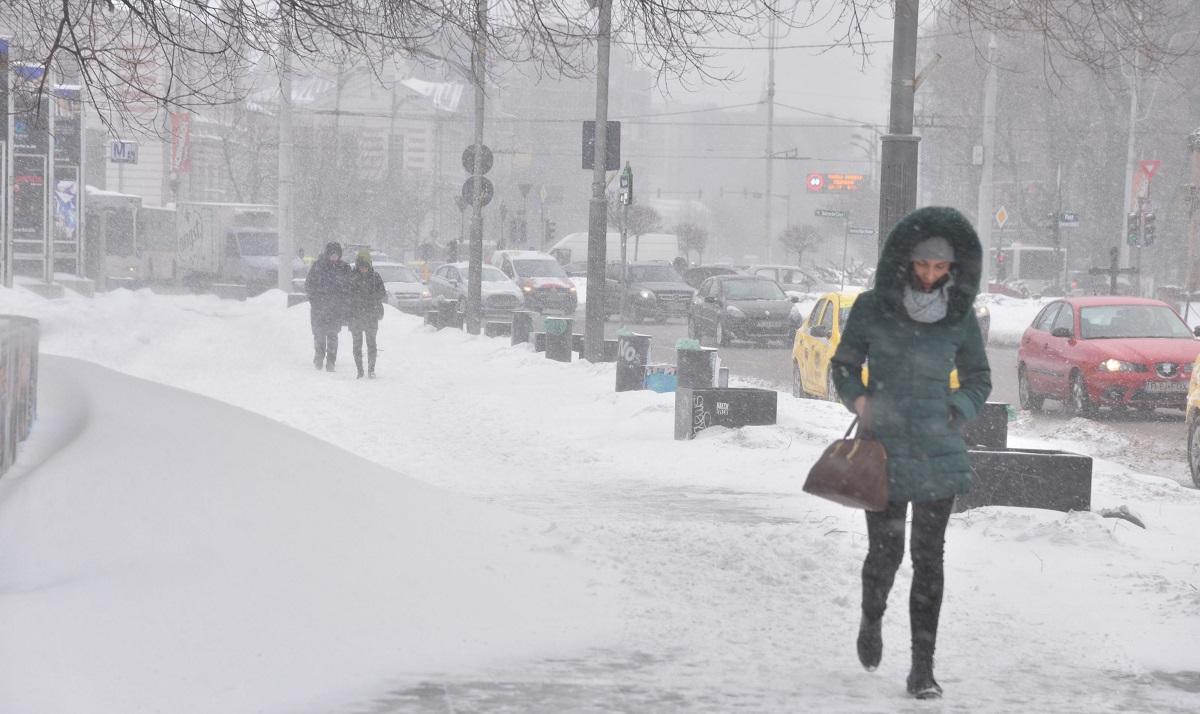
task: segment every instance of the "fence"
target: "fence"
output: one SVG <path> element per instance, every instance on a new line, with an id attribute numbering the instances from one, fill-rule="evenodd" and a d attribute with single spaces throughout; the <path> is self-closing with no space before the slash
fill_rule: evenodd
<path id="1" fill-rule="evenodd" d="M 0 315 L 0 475 L 4 474 L 15 460 L 18 444 L 29 436 L 36 415 L 39 324 L 35 319 L 11 315 Z"/>

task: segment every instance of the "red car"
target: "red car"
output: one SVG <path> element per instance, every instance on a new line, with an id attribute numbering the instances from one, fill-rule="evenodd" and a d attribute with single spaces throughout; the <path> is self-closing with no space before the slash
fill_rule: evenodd
<path id="1" fill-rule="evenodd" d="M 1024 332 L 1018 352 L 1019 399 L 1023 409 L 1040 409 L 1045 397 L 1062 401 L 1070 414 L 1091 415 L 1100 405 L 1121 408 L 1132 406 L 1147 410 L 1159 407 L 1184 408 L 1193 363 L 1200 351 L 1200 342 L 1170 305 L 1157 300 L 1119 296 L 1071 297 L 1048 304 Z"/>

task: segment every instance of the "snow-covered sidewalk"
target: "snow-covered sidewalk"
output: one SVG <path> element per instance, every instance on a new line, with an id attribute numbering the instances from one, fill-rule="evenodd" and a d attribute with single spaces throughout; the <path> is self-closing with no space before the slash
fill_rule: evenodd
<path id="1" fill-rule="evenodd" d="M 167 460 L 139 479 L 116 467 L 174 434 L 208 446 L 214 420 L 244 423 L 225 412 L 199 421 L 173 417 L 192 396 L 112 375 L 110 387 L 90 366 L 47 368 L 43 385 L 84 374 L 117 403 L 126 389 L 156 403 L 160 432 L 130 428 L 111 415 L 93 443 L 97 455 L 71 485 L 50 460 L 32 468 L 38 442 L 21 457 L 32 466 L 0 485 L 0 622 L 6 625 L 0 679 L 0 712 L 222 711 L 436 711 L 445 698 L 458 709 L 541 711 L 897 711 L 928 708 L 905 699 L 908 568 L 901 569 L 886 622 L 884 663 L 875 674 L 861 671 L 853 651 L 865 530 L 860 514 L 801 494 L 802 477 L 825 444 L 844 430 L 849 416 L 837 405 L 781 397 L 778 426 L 706 431 L 695 442 L 672 441 L 673 394 L 614 393 L 612 365 L 558 364 L 499 340 L 428 329 L 391 309 L 380 327 L 380 380 L 354 380 L 347 339 L 334 375 L 312 370 L 306 309 L 285 310 L 277 292 L 242 303 L 134 292 L 48 302 L 15 291 L 0 291 L 0 310 L 41 318 L 43 353 L 77 357 L 243 408 L 248 434 L 264 434 L 260 447 L 245 443 L 219 474 Z M 1147 530 L 1096 515 L 987 507 L 953 517 L 948 536 L 946 593 L 937 669 L 950 711 L 1195 711 L 1200 705 L 1200 579 L 1200 495 L 1175 483 L 1097 459 L 1093 503 L 1096 508 L 1127 505 L 1147 522 Z M 457 623 L 435 618 L 452 633 L 497 616 L 476 642 L 414 666 L 403 641 L 433 649 L 452 640 L 412 622 L 440 591 L 429 584 L 396 604 L 397 572 L 425 572 L 450 561 L 475 581 L 459 595 L 482 615 Z M 273 628 L 225 627 L 214 617 L 202 629 L 175 631 L 187 617 L 170 617 L 181 597 L 196 609 L 195 577 L 210 574 L 227 621 L 245 626 L 265 611 Z M 145 512 L 156 505 L 154 533 L 165 528 L 157 560 L 114 560 L 96 553 L 141 531 L 110 515 Z M 105 610 L 124 617 L 135 611 L 156 627 L 134 628 L 115 644 L 82 625 Z M 214 519 L 226 504 L 249 525 L 209 538 L 212 521 L 195 513 L 197 498 Z M 129 671 L 113 682 L 113 653 L 155 654 L 155 671 Z M 282 432 L 308 434 L 309 458 L 289 459 Z M 296 560 L 262 574 L 248 567 L 270 551 Z M 289 574 L 296 589 L 248 590 L 245 576 L 276 585 Z M 321 528 L 292 542 L 282 535 L 302 526 L 297 511 Z M 71 400 L 48 400 L 39 429 L 54 426 L 53 404 L 69 412 Z M 332 587 L 343 558 L 358 589 Z M 48 677 L 65 663 L 77 670 L 68 689 Z M 182 497 L 148 474 L 174 472 Z M 540 591 L 523 609 L 501 594 Z M 544 614 L 544 627 L 527 628 L 529 608 Z M 283 677 L 303 684 L 303 694 L 278 687 Z M 204 677 L 163 679 L 166 672 L 204 672 Z M 316 657 L 337 659 L 337 666 L 309 667 Z M 250 679 L 246 662 L 273 676 Z M 304 631 L 302 646 L 279 622 Z M 257 513 L 273 528 L 250 527 Z M 327 469 L 314 452 L 341 465 Z M 66 527 L 86 523 L 87 537 Z M 1081 431 L 1070 446 L 1089 445 Z"/>

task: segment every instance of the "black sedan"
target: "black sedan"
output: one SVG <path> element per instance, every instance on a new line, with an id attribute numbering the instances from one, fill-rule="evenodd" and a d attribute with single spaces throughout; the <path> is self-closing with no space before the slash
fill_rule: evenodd
<path id="1" fill-rule="evenodd" d="M 769 340 L 780 340 L 790 343 L 796 327 L 791 318 L 793 305 L 799 298 L 789 297 L 774 280 L 744 275 L 724 275 L 709 278 L 703 282 L 690 306 L 688 321 L 690 337 L 704 342 L 708 338 L 717 345 L 725 346 L 733 339 L 750 340 L 763 343 Z"/>

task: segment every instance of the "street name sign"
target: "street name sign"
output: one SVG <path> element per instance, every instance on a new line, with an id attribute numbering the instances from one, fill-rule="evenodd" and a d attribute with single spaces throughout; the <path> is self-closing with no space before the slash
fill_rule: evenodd
<path id="1" fill-rule="evenodd" d="M 843 218 L 847 217 L 847 212 L 843 210 L 817 208 L 814 212 L 814 215 L 819 217 L 838 218 Z"/>

